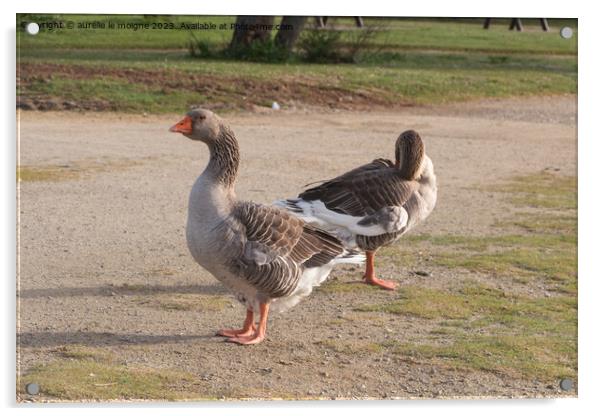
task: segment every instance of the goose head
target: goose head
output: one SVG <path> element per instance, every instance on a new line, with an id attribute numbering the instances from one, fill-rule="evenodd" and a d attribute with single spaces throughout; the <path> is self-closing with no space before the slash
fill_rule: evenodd
<path id="1" fill-rule="evenodd" d="M 406 130 L 397 138 L 395 149 L 395 166 L 400 170 L 403 177 L 408 180 L 415 180 L 420 176 L 425 153 L 423 141 L 417 132 L 413 130 Z"/>
<path id="2" fill-rule="evenodd" d="M 192 140 L 202 141 L 209 145 L 219 139 L 222 122 L 220 118 L 210 110 L 199 108 L 194 108 L 186 114 L 184 118 L 169 129 L 169 132 L 180 133 Z"/>

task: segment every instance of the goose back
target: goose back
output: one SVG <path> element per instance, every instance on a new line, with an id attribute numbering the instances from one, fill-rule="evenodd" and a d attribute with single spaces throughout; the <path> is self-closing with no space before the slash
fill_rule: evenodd
<path id="1" fill-rule="evenodd" d="M 299 194 L 299 198 L 308 201 L 320 200 L 330 210 L 343 214 L 358 217 L 362 217 L 373 214 L 385 206 L 402 206 L 417 189 L 418 184 L 412 181 L 404 180 L 391 161 L 384 159 L 377 159 L 372 162 L 352 170 L 340 176 L 309 189 Z"/>

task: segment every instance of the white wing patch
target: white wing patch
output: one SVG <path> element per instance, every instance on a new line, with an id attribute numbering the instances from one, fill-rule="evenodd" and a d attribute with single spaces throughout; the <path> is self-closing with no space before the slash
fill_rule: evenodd
<path id="1" fill-rule="evenodd" d="M 296 305 L 302 298 L 307 296 L 312 292 L 313 288 L 322 284 L 328 277 L 334 266 L 338 264 L 362 264 L 365 260 L 365 256 L 361 254 L 350 255 L 347 251 L 346 253 L 324 265 L 320 267 L 309 268 L 304 271 L 294 292 L 290 296 L 275 299 L 272 301 L 270 310 L 277 312 L 282 312 Z"/>
<path id="2" fill-rule="evenodd" d="M 290 210 L 300 218 L 317 226 L 327 229 L 338 228 L 343 230 L 343 234 L 353 234 L 367 236 L 375 236 L 400 230 L 407 225 L 408 215 L 404 208 L 399 207 L 395 207 L 398 215 L 394 222 L 385 224 L 381 222 L 369 221 L 364 220 L 371 216 L 364 217 L 354 216 L 339 213 L 328 209 L 321 200 L 307 201 L 298 198 L 285 201 L 277 201 L 275 204 Z M 363 221 L 364 225 L 358 224 Z M 296 209 L 292 209 L 292 204 Z"/>

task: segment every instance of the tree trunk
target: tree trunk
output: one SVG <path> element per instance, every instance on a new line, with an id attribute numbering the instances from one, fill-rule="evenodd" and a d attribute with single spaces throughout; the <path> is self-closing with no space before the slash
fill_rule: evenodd
<path id="1" fill-rule="evenodd" d="M 291 52 L 302 30 L 307 19 L 307 17 L 299 16 L 283 16 L 280 26 L 281 26 L 276 36 L 275 40 L 276 44 L 280 46 L 289 53 Z"/>
<path id="2" fill-rule="evenodd" d="M 270 39 L 272 26 L 274 23 L 274 16 L 238 16 L 236 20 L 236 24 L 230 46 L 230 49 L 237 49 L 243 47 L 247 47 L 256 41 L 266 41 Z"/>

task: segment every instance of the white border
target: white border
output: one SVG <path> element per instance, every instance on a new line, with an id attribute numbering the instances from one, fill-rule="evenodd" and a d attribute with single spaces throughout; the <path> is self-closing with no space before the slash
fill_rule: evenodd
<path id="1" fill-rule="evenodd" d="M 317 0 L 306 0 L 294 2 L 257 0 L 242 2 L 223 0 L 212 2 L 172 0 L 164 3 L 138 2 L 124 2 L 120 0 L 104 0 L 100 2 L 30 1 L 26 3 L 4 2 L 2 15 L 5 52 L 2 78 L 5 94 L 1 101 L 4 132 L 1 173 L 3 192 L 0 262 L 5 268 L 3 279 L 3 340 L 1 344 L 3 365 L 2 402 L 8 413 L 42 411 L 46 414 L 106 413 L 107 408 L 58 405 L 33 408 L 15 407 L 14 391 L 15 311 L 15 147 L 15 34 L 15 12 L 59 13 L 64 12 L 94 13 L 209 14 L 277 14 L 326 15 L 479 16 L 513 16 L 578 17 L 579 21 L 579 319 L 579 399 L 541 400 L 361 402 L 322 402 L 215 404 L 202 405 L 177 403 L 173 405 L 139 404 L 131 406 L 109 405 L 110 411 L 117 414 L 134 413 L 163 414 L 177 410 L 178 414 L 196 414 L 208 411 L 212 414 L 228 414 L 234 411 L 265 415 L 305 415 L 308 410 L 322 414 L 338 411 L 354 414 L 363 414 L 371 410 L 390 414 L 406 411 L 420 411 L 428 414 L 463 415 L 477 414 L 481 416 L 485 411 L 488 415 L 542 411 L 549 415 L 585 412 L 600 407 L 597 388 L 602 377 L 599 356 L 600 344 L 599 327 L 600 308 L 596 298 L 601 291 L 602 271 L 594 259 L 599 256 L 596 237 L 600 231 L 599 178 L 598 170 L 602 137 L 599 121 L 600 117 L 599 49 L 601 44 L 599 14 L 591 2 L 503 0 L 498 2 L 442 1 L 420 1 L 416 2 L 375 0 L 359 2 L 328 2 Z"/>

